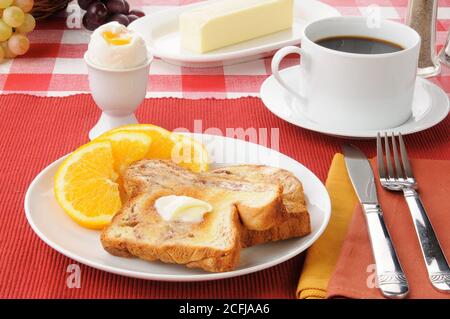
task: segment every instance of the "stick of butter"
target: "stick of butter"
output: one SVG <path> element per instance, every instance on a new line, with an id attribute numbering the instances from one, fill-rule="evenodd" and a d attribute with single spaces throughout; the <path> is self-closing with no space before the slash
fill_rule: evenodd
<path id="1" fill-rule="evenodd" d="M 205 5 L 200 8 L 182 13 L 179 20 L 181 39 L 181 45 L 183 49 L 199 53 L 203 53 L 279 31 L 291 28 L 293 21 L 293 0 L 226 0 Z"/>

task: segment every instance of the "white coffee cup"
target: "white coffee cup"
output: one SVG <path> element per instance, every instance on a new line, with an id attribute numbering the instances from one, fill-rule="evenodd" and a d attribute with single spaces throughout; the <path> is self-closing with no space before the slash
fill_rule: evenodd
<path id="1" fill-rule="evenodd" d="M 386 20 L 380 21 L 378 25 L 364 17 L 333 17 L 316 21 L 307 25 L 304 31 L 301 47 L 290 46 L 280 49 L 274 56 L 272 62 L 272 71 L 275 78 L 289 93 L 300 99 L 301 114 L 313 121 L 331 128 L 342 129 L 383 129 L 395 127 L 407 121 L 411 115 L 412 105 L 420 45 L 420 37 L 416 31 L 403 24 Z M 319 40 L 339 36 L 351 36 L 373 38 L 386 41 L 400 45 L 404 49 L 393 53 L 373 54 L 348 53 L 327 48 L 314 43 Z M 280 76 L 279 67 L 281 60 L 287 55 L 294 53 L 301 55 L 299 78 L 300 87 L 293 87 Z"/>

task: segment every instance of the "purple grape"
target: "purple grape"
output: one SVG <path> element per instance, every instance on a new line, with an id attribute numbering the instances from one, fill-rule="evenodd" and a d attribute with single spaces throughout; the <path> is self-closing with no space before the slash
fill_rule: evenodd
<path id="1" fill-rule="evenodd" d="M 85 28 L 91 31 L 93 31 L 98 27 L 100 26 L 105 22 L 105 18 L 99 18 L 98 16 L 87 13 L 83 16 L 83 21 L 82 21 Z"/>
<path id="2" fill-rule="evenodd" d="M 134 15 L 140 17 L 146 16 L 145 15 L 145 13 L 143 11 L 134 9 L 129 11 L 129 15 Z"/>
<path id="3" fill-rule="evenodd" d="M 128 26 L 129 22 L 130 22 L 127 16 L 119 13 L 120 14 L 115 14 L 109 17 L 108 20 L 109 22 L 114 21 L 115 21 L 125 26 Z"/>
<path id="4" fill-rule="evenodd" d="M 130 14 L 126 17 L 128 17 L 130 23 L 134 21 L 139 18 L 138 16 L 131 14 Z"/>
<path id="5" fill-rule="evenodd" d="M 109 0 L 107 3 L 107 7 L 109 12 L 112 14 L 128 14 L 129 5 L 128 8 L 124 0 Z"/>
<path id="6" fill-rule="evenodd" d="M 125 0 L 124 1 L 125 5 L 125 9 L 126 13 L 125 11 L 124 14 L 128 14 L 130 9 L 129 3 Z"/>
<path id="7" fill-rule="evenodd" d="M 106 6 L 102 2 L 98 1 L 94 2 L 89 6 L 86 13 L 92 16 L 96 16 L 100 19 L 105 19 L 108 14 L 108 10 Z"/>
<path id="8" fill-rule="evenodd" d="M 81 9 L 86 10 L 87 10 L 91 3 L 95 1 L 93 0 L 78 0 L 78 3 Z"/>

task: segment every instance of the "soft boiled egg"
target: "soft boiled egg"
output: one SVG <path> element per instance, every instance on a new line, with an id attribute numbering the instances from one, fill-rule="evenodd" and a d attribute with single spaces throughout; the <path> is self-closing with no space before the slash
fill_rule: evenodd
<path id="1" fill-rule="evenodd" d="M 117 22 L 110 22 L 96 29 L 91 36 L 88 48 L 88 57 L 91 62 L 98 66 L 113 69 L 124 69 L 133 68 L 145 64 L 148 60 L 148 54 L 145 42 L 141 36 Z"/>

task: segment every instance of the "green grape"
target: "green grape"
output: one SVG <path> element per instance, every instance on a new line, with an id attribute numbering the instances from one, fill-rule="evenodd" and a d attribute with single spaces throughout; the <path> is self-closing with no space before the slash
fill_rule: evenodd
<path id="1" fill-rule="evenodd" d="M 2 42 L 8 40 L 12 34 L 12 28 L 1 19 L 0 20 L 0 42 Z"/>
<path id="2" fill-rule="evenodd" d="M 2 17 L 4 22 L 11 26 L 12 27 L 19 27 L 24 21 L 24 12 L 19 8 L 15 6 L 10 6 L 12 7 L 5 8 Z"/>
<path id="3" fill-rule="evenodd" d="M 11 6 L 11 5 L 13 1 L 14 0 L 0 0 L 0 8 L 6 8 L 10 6 Z"/>
<path id="4" fill-rule="evenodd" d="M 14 4 L 13 5 L 18 7 L 23 10 L 24 13 L 26 13 L 30 12 L 33 7 L 34 3 L 34 0 L 14 0 Z M 3 0 L 0 0 L 1 1 Z"/>
<path id="5" fill-rule="evenodd" d="M 11 37 L 8 41 L 8 46 L 11 52 L 17 55 L 22 55 L 26 53 L 29 49 L 30 45 L 30 43 L 28 39 L 25 35 L 21 34 L 15 34 L 11 36 Z"/>
<path id="6" fill-rule="evenodd" d="M 2 47 L 0 47 L 0 63 L 2 62 L 5 57 L 5 53 Z"/>
<path id="7" fill-rule="evenodd" d="M 5 58 L 15 58 L 16 56 L 17 55 L 12 52 L 11 52 L 8 46 L 8 42 L 2 42 L 1 44 L 0 42 L 0 47 L 1 47 L 5 55 Z"/>
<path id="8" fill-rule="evenodd" d="M 33 16 L 32 15 L 27 13 L 25 16 L 23 24 L 16 28 L 16 31 L 20 33 L 25 34 L 30 32 L 34 30 L 36 23 L 36 22 Z"/>

